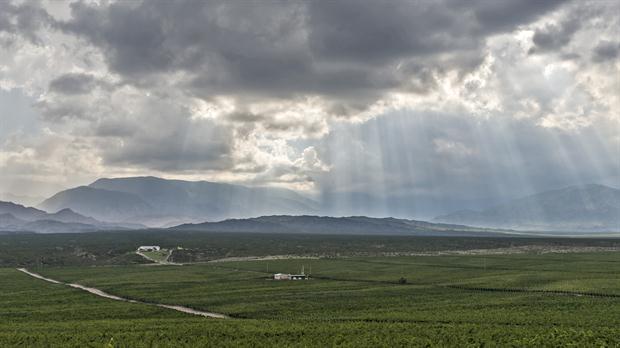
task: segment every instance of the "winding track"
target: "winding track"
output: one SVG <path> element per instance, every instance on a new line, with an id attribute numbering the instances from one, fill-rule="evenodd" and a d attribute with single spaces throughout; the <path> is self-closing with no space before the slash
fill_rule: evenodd
<path id="1" fill-rule="evenodd" d="M 168 254 L 165 260 L 158 260 L 150 257 L 143 253 L 139 251 L 134 252 L 140 256 L 146 259 L 147 260 L 154 262 L 154 265 L 173 265 L 180 266 L 184 264 L 167 261 L 168 260 L 172 254 L 173 250 L 172 249 L 168 251 Z"/>
<path id="2" fill-rule="evenodd" d="M 47 278 L 39 274 L 29 271 L 25 268 L 17 268 L 17 270 L 35 278 L 56 284 L 60 284 L 79 289 L 101 297 L 113 300 L 134 303 L 157 306 L 158 307 L 170 309 L 189 314 L 218 319 L 230 319 L 227 315 L 216 313 L 196 310 L 188 307 L 173 305 L 168 305 L 164 304 L 139 301 L 121 297 L 109 294 L 101 290 L 94 288 L 72 283 L 64 283 L 53 279 Z"/>

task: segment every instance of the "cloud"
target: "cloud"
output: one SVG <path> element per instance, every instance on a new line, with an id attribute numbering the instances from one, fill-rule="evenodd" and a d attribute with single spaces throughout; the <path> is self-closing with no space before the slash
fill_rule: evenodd
<path id="1" fill-rule="evenodd" d="M 533 42 L 536 46 L 529 52 L 536 53 L 534 52 L 557 51 L 569 43 L 574 33 L 579 29 L 580 25 L 579 21 L 575 18 L 570 18 L 557 25 L 553 24 L 549 24 L 542 28 L 535 31 L 533 38 Z"/>
<path id="2" fill-rule="evenodd" d="M 33 43 L 41 44 L 41 39 L 38 34 L 39 30 L 46 26 L 50 26 L 54 24 L 52 18 L 45 10 L 40 7 L 38 2 L 26 2 L 19 4 L 15 4 L 10 1 L 2 1 L 0 4 L 0 46 L 9 46 L 15 42 L 15 37 L 10 36 L 21 36 Z"/>
<path id="3" fill-rule="evenodd" d="M 441 58 L 441 54 L 455 52 L 468 54 L 468 51 L 477 51 L 485 37 L 502 31 L 514 29 L 518 25 L 527 23 L 562 3 L 561 1 L 522 1 L 518 2 L 502 1 L 471 1 L 466 4 L 452 1 L 420 2 L 402 1 L 378 2 L 334 1 L 316 1 L 309 4 L 310 41 L 315 52 L 321 55 L 355 61 L 367 64 L 414 57 L 421 58 L 428 57 Z"/>
<path id="4" fill-rule="evenodd" d="M 267 167 L 268 169 L 258 174 L 252 179 L 252 183 L 273 186 L 282 186 L 304 191 L 312 191 L 317 176 L 327 173 L 330 168 L 322 162 L 318 155 L 317 150 L 312 146 L 304 148 L 298 158 L 294 159 L 283 157 L 271 157 L 272 164 Z"/>
<path id="5" fill-rule="evenodd" d="M 615 155 L 620 144 L 620 138 L 613 135 L 618 126 L 618 121 L 604 121 L 585 128 L 579 133 L 556 128 L 542 128 L 525 120 L 506 118 L 482 119 L 455 114 L 404 111 L 380 117 L 359 125 L 342 123 L 331 132 L 317 148 L 318 155 L 330 166 L 330 172 L 315 176 L 325 196 L 336 208 L 341 201 L 340 214 L 371 213 L 375 215 L 430 216 L 455 209 L 483 207 L 532 193 L 571 185 L 596 182 L 610 184 L 617 183 L 620 178 L 620 164 Z M 367 206 L 362 202 L 354 203 L 356 196 L 370 195 L 373 199 L 366 198 Z"/>
<path id="6" fill-rule="evenodd" d="M 617 60 L 620 55 L 620 42 L 614 42 L 603 40 L 593 49 L 593 61 L 597 62 L 601 62 L 612 61 Z"/>
<path id="7" fill-rule="evenodd" d="M 49 86 L 49 90 L 53 92 L 72 95 L 77 94 L 85 94 L 90 92 L 96 85 L 96 81 L 94 77 L 89 74 L 77 73 L 71 73 L 67 74 L 64 74 L 58 77 L 51 81 Z"/>
<path id="8" fill-rule="evenodd" d="M 466 157 L 474 155 L 477 152 L 466 145 L 460 142 L 451 141 L 450 139 L 437 138 L 433 140 L 433 142 L 435 148 L 435 152 L 439 154 L 449 154 L 449 155 Z"/>
<path id="9" fill-rule="evenodd" d="M 116 137 L 106 139 L 100 148 L 100 153 L 105 164 L 118 167 L 127 166 L 136 166 L 147 169 L 164 172 L 187 172 L 199 170 L 230 170 L 233 166 L 232 157 L 232 149 L 234 142 L 231 129 L 224 126 L 217 125 L 211 120 L 191 120 L 188 110 L 180 107 L 156 101 L 151 105 L 145 107 L 141 116 L 132 118 L 130 122 L 135 122 L 134 131 L 128 134 L 121 132 L 127 127 L 123 124 L 119 130 L 101 128 L 97 129 L 98 136 L 105 132 Z"/>
<path id="10" fill-rule="evenodd" d="M 27 96 L 35 109 L 38 135 L 5 131 L 0 142 L 0 169 L 6 181 L 21 174 L 34 180 L 62 180 L 63 175 L 87 181 L 98 176 L 149 175 L 280 186 L 318 192 L 356 192 L 342 200 L 349 205 L 375 194 L 382 198 L 376 209 L 421 206 L 409 197 L 421 196 L 436 205 L 498 199 L 532 189 L 567 183 L 613 177 L 615 168 L 608 162 L 619 139 L 607 130 L 617 127 L 620 104 L 618 72 L 618 4 L 613 2 L 508 1 L 310 1 L 264 2 L 257 6 L 227 1 L 187 1 L 52 2 L 1 2 L 0 9 L 0 90 L 18 90 Z M 568 166 L 571 160 L 587 163 L 583 169 Z"/>
<path id="11" fill-rule="evenodd" d="M 217 97 L 230 97 L 238 110 L 264 102 L 296 99 L 319 98 L 327 115 L 353 117 L 367 110 L 374 104 L 395 92 L 411 94 L 426 93 L 436 87 L 435 79 L 453 70 L 463 73 L 475 68 L 483 59 L 480 49 L 488 36 L 529 22 L 560 4 L 556 1 L 490 2 L 474 2 L 467 6 L 451 1 L 427 2 L 394 1 L 387 3 L 332 1 L 269 3 L 253 6 L 216 1 L 146 2 L 119 2 L 106 6 L 93 6 L 82 3 L 72 3 L 72 19 L 58 24 L 64 31 L 80 36 L 101 49 L 111 70 L 123 77 L 126 82 L 141 85 L 153 80 L 163 84 L 172 84 L 194 96 L 209 101 Z M 510 11 L 511 16 L 500 16 Z"/>
<path id="12" fill-rule="evenodd" d="M 53 187 L 57 189 L 77 183 L 83 184 L 103 171 L 98 159 L 89 143 L 83 139 L 77 139 L 68 135 L 56 133 L 46 129 L 42 134 L 15 134 L 0 140 L 0 187 L 6 192 L 23 192 L 29 195 L 37 195 L 33 187 L 43 188 L 39 194 L 47 195 L 54 192 L 44 188 Z"/>

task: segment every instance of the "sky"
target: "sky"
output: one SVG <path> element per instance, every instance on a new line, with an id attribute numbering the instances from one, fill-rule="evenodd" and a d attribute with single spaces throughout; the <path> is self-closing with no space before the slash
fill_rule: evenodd
<path id="1" fill-rule="evenodd" d="M 0 1 L 0 192 L 44 198 L 63 188 L 87 184 L 100 177 L 151 176 L 290 188 L 320 199 L 338 212 L 367 204 L 380 214 L 429 216 L 454 209 L 482 207 L 530 193 L 572 185 L 598 183 L 620 187 L 620 1 L 489 0 L 455 1 L 432 0 L 346 1 L 16 1 Z"/>

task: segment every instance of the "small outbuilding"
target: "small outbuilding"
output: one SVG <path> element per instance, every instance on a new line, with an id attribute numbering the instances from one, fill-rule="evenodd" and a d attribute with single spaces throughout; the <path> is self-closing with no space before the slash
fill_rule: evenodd
<path id="1" fill-rule="evenodd" d="M 273 275 L 273 279 L 276 280 L 305 280 L 309 279 L 309 276 L 305 274 L 304 269 L 302 266 L 302 270 L 300 274 L 294 274 L 276 273 Z"/>
<path id="2" fill-rule="evenodd" d="M 140 246 L 139 248 L 138 246 L 138 251 L 141 252 L 147 252 L 160 251 L 160 246 Z"/>
<path id="3" fill-rule="evenodd" d="M 273 279 L 276 280 L 290 280 L 290 274 L 278 273 L 277 273 L 273 275 Z"/>
<path id="4" fill-rule="evenodd" d="M 308 275 L 302 274 L 291 274 L 277 273 L 273 275 L 273 279 L 276 280 L 305 280 L 309 279 Z"/>
<path id="5" fill-rule="evenodd" d="M 291 274 L 290 277 L 291 280 L 305 280 L 309 279 L 308 275 L 302 274 Z"/>

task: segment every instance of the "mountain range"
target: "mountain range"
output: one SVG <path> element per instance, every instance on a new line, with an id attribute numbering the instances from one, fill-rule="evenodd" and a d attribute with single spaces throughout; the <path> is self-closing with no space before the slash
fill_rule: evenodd
<path id="1" fill-rule="evenodd" d="M 483 226 L 493 228 L 505 228 L 522 230 L 589 231 L 611 231 L 616 232 L 620 231 L 620 190 L 603 185 L 592 184 L 588 185 L 574 186 L 544 192 L 517 199 L 480 211 L 464 210 L 437 217 L 434 222 L 462 224 L 473 226 Z"/>
<path id="2" fill-rule="evenodd" d="M 12 202 L 14 203 L 21 204 L 25 206 L 34 206 L 42 202 L 46 198 L 37 196 L 19 195 L 14 194 L 9 192 L 0 192 L 0 201 Z"/>
<path id="3" fill-rule="evenodd" d="M 9 202 L 0 201 L 0 231 L 17 231 L 47 233 L 64 232 L 62 233 L 83 232 L 88 232 L 108 229 L 112 230 L 141 228 L 145 226 L 136 224 L 118 223 L 107 223 L 99 221 L 91 217 L 84 216 L 66 208 L 51 214 L 38 209 Z"/>
<path id="4" fill-rule="evenodd" d="M 380 235 L 450 236 L 494 236 L 505 235 L 504 231 L 474 228 L 466 226 L 443 224 L 412 220 L 391 218 L 373 218 L 362 216 L 343 217 L 311 216 L 306 215 L 302 216 L 276 215 L 245 219 L 231 219 L 218 222 L 207 222 L 195 224 L 185 224 L 169 228 L 173 230 L 213 232 L 282 233 L 327 234 Z"/>
<path id="5" fill-rule="evenodd" d="M 187 222 L 197 222 L 278 214 L 288 214 L 292 215 L 313 213 L 317 212 L 319 208 L 316 202 L 291 190 L 275 188 L 252 187 L 203 181 L 168 180 L 154 177 L 129 177 L 131 178 L 100 179 L 89 185 L 62 191 L 42 202 L 38 207 L 48 211 L 55 211 L 65 208 L 69 208 L 81 214 L 87 215 L 103 221 L 118 221 L 139 223 L 154 227 L 171 226 Z"/>
<path id="6" fill-rule="evenodd" d="M 62 230 L 61 223 L 74 225 L 65 227 L 72 231 L 111 228 L 169 227 L 174 226 L 178 229 L 237 231 L 292 231 L 314 233 L 366 233 L 370 230 L 385 231 L 396 234 L 429 231 L 464 230 L 468 226 L 492 229 L 507 229 L 529 231 L 620 232 L 620 190 L 602 185 L 573 186 L 539 193 L 517 199 L 479 211 L 463 210 L 437 217 L 430 223 L 404 219 L 374 219 L 362 217 L 334 218 L 320 215 L 339 215 L 324 204 L 324 199 L 317 201 L 291 190 L 197 181 L 168 180 L 154 177 L 128 177 L 130 178 L 100 179 L 87 186 L 81 186 L 62 191 L 45 200 L 35 209 L 17 205 L 21 209 L 0 209 L 0 218 L 0 228 L 19 228 L 39 231 Z M 31 224 L 43 220 L 48 221 L 46 226 Z M 354 215 L 373 214 L 363 212 Z M 368 197 L 360 200 L 372 200 Z"/>

